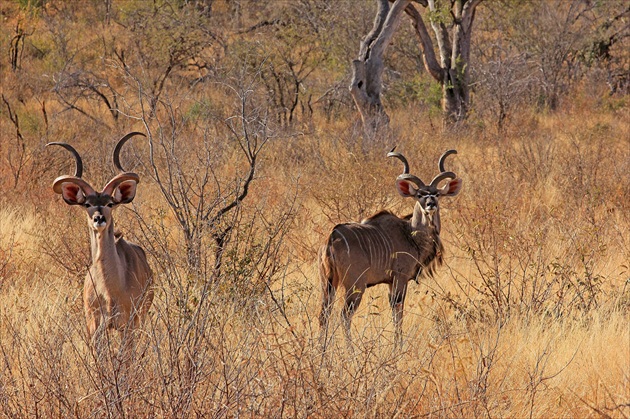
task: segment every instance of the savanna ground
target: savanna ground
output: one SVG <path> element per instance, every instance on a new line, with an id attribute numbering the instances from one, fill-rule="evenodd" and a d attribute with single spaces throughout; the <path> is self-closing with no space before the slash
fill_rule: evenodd
<path id="1" fill-rule="evenodd" d="M 630 123 L 627 94 L 612 95 L 592 78 L 572 85 L 571 93 L 553 111 L 521 101 L 499 128 L 492 113 L 477 112 L 461 127 L 442 127 L 434 109 L 424 103 L 390 103 L 391 132 L 379 139 L 365 139 L 344 88 L 329 102 L 306 101 L 288 113 L 265 83 L 275 74 L 266 65 L 283 62 L 264 47 L 289 55 L 298 34 L 252 40 L 232 26 L 248 26 L 221 18 L 233 2 L 216 2 L 214 19 L 232 29 L 231 35 L 202 46 L 185 37 L 213 35 L 198 28 L 177 38 L 178 25 L 165 25 L 175 12 L 140 2 L 116 2 L 109 12 L 47 1 L 31 9 L 18 1 L 2 5 L 2 51 L 12 51 L 19 20 L 26 35 L 15 69 L 7 58 L 1 63 L 3 101 L 0 116 L 0 414 L 4 417 L 509 417 L 630 417 Z M 406 215 L 413 206 L 398 195 L 393 184 L 401 163 L 384 157 L 393 144 L 409 158 L 412 172 L 426 180 L 436 175 L 438 155 L 452 147 L 459 151 L 446 165 L 465 181 L 460 196 L 440 202 L 446 261 L 435 276 L 410 285 L 405 307 L 403 346 L 395 348 L 386 286 L 370 288 L 353 320 L 353 349 L 345 347 L 337 303 L 333 317 L 333 338 L 325 355 L 319 343 L 320 292 L 315 261 L 318 249 L 336 222 L 357 221 L 382 208 Z M 53 179 L 74 169 L 68 152 L 43 147 L 52 140 L 72 143 L 84 157 L 86 179 L 99 186 L 116 173 L 109 160 L 114 142 L 132 129 L 147 132 L 149 139 L 137 137 L 123 155 L 124 165 L 141 175 L 135 203 L 116 211 L 117 228 L 147 251 L 155 277 L 155 301 L 138 335 L 132 367 L 124 368 L 117 360 L 117 336 L 113 333 L 107 359 L 96 361 L 87 338 L 82 303 L 82 282 L 91 258 L 83 209 L 68 207 L 51 189 Z M 340 76 L 346 63 L 313 56 L 314 86 Z M 168 55 L 171 38 L 195 51 L 196 57 Z M 188 65 L 210 51 L 212 69 Z M 142 14 L 151 14 L 164 26 L 145 25 Z M 205 79 L 191 73 L 205 70 Z M 247 184 L 252 165 L 256 175 Z M 329 47 L 343 48 L 329 39 Z"/>

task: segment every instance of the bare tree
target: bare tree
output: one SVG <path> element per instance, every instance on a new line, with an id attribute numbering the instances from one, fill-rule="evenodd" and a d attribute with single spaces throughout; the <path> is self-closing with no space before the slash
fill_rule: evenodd
<path id="1" fill-rule="evenodd" d="M 283 22 L 278 19 L 271 22 L 263 22 L 248 29 L 245 33 L 253 31 L 263 24 L 281 27 L 285 26 L 284 31 L 289 32 L 290 36 L 283 33 L 283 30 L 278 29 L 272 45 L 264 45 L 258 40 L 250 42 L 251 48 L 246 50 L 246 59 L 254 70 L 260 68 L 261 79 L 265 86 L 268 93 L 268 100 L 276 114 L 276 121 L 283 126 L 289 126 L 297 120 L 298 112 L 301 108 L 303 115 L 310 115 L 312 111 L 309 94 L 305 82 L 328 56 L 327 52 L 318 47 L 318 41 L 301 32 L 296 27 L 302 22 L 296 21 Z M 252 54 L 253 49 L 256 53 Z"/>
<path id="2" fill-rule="evenodd" d="M 151 112 L 155 111 L 161 96 L 167 89 L 168 85 L 175 76 L 181 77 L 186 70 L 204 75 L 210 65 L 209 51 L 214 44 L 224 45 L 220 36 L 212 31 L 212 24 L 205 12 L 204 2 L 191 2 L 178 8 L 167 2 L 162 4 L 145 4 L 127 17 L 126 23 L 132 36 L 128 39 L 126 44 L 120 46 L 114 51 L 116 64 L 124 71 L 134 71 L 139 67 L 143 69 L 132 76 L 143 81 L 145 93 L 150 95 L 149 101 Z M 207 6 L 211 7 L 211 2 L 207 2 Z"/>
<path id="3" fill-rule="evenodd" d="M 18 71 L 21 67 L 22 58 L 24 50 L 24 45 L 26 37 L 32 35 L 32 33 L 27 33 L 24 28 L 22 20 L 18 20 L 15 29 L 15 33 L 10 42 L 10 47 L 9 52 L 12 71 Z"/>
<path id="4" fill-rule="evenodd" d="M 388 0 L 377 0 L 378 8 L 372 29 L 362 41 L 358 58 L 353 61 L 353 75 L 349 90 L 361 115 L 364 128 L 368 135 L 372 135 L 380 128 L 389 124 L 389 118 L 385 111 L 381 102 L 382 78 L 384 67 L 383 56 L 392 39 L 394 33 L 400 22 L 399 18 L 402 12 L 409 4 L 410 0 L 397 0 L 391 8 Z"/>
<path id="5" fill-rule="evenodd" d="M 458 122 L 466 118 L 470 103 L 469 65 L 472 30 L 476 8 L 483 0 L 451 0 L 447 2 L 439 0 L 420 0 L 418 2 L 429 9 L 428 17 L 436 39 L 439 62 L 436 56 L 436 49 L 432 39 L 429 34 L 422 16 L 412 4 L 407 5 L 405 12 L 411 17 L 414 27 L 419 38 L 425 67 L 429 73 L 442 87 L 442 108 L 447 122 Z"/>
<path id="6" fill-rule="evenodd" d="M 536 3 L 509 3 L 507 7 L 497 3 L 492 3 L 492 13 L 495 18 L 490 23 L 494 25 L 493 30 L 503 34 L 502 27 L 509 28 L 511 36 L 503 42 L 516 46 L 516 50 L 528 57 L 527 63 L 535 83 L 531 89 L 532 101 L 540 107 L 552 110 L 557 109 L 563 97 L 585 77 L 593 77 L 593 73 L 588 73 L 588 68 L 597 69 L 603 72 L 612 93 L 630 78 L 628 68 L 627 39 L 630 33 L 627 20 L 630 15 L 630 6 L 625 2 L 594 2 L 583 0 L 556 0 Z M 530 30 L 533 24 L 539 31 Z"/>
<path id="7" fill-rule="evenodd" d="M 476 9 L 482 0 L 451 0 L 447 2 L 439 0 L 414 0 L 419 4 L 429 9 L 428 17 L 435 36 L 437 49 L 428 31 L 423 17 L 410 0 L 395 0 L 390 8 L 390 0 L 377 0 L 378 8 L 372 31 L 362 41 L 358 59 L 353 61 L 353 75 L 350 91 L 360 112 L 366 132 L 373 132 L 379 128 L 388 124 L 389 120 L 381 102 L 382 74 L 384 69 L 383 56 L 400 21 L 400 17 L 403 11 L 411 18 L 419 39 L 425 68 L 442 87 L 442 108 L 447 122 L 457 122 L 466 118 L 470 102 L 469 84 L 469 68 L 472 27 Z"/>
<path id="8" fill-rule="evenodd" d="M 8 166 L 10 167 L 13 179 L 13 187 L 16 188 L 18 184 L 21 175 L 25 168 L 25 163 L 28 158 L 25 140 L 22 134 L 20 126 L 19 117 L 16 111 L 12 110 L 10 103 L 2 93 L 1 97 L 7 109 L 8 116 L 15 128 L 16 141 L 8 147 L 7 159 Z"/>
<path id="9" fill-rule="evenodd" d="M 193 129 L 192 134 L 201 136 L 200 146 L 191 145 L 181 133 L 187 123 L 170 102 L 161 102 L 161 110 L 167 117 L 168 122 L 159 129 L 152 129 L 151 117 L 145 114 L 143 119 L 150 133 L 151 153 L 150 159 L 152 175 L 183 233 L 188 267 L 197 274 L 203 274 L 206 259 L 204 241 L 208 237 L 212 238 L 213 259 L 210 278 L 213 282 L 220 277 L 224 250 L 230 239 L 232 228 L 239 216 L 241 203 L 247 197 L 256 172 L 259 156 L 271 136 L 267 122 L 268 112 L 254 105 L 252 97 L 255 91 L 253 85 L 245 83 L 236 87 L 223 85 L 236 96 L 238 110 L 214 126 L 210 122 L 199 131 Z M 216 172 L 226 163 L 234 149 L 237 161 L 245 161 L 237 169 L 234 179 L 228 180 Z"/>
<path id="10" fill-rule="evenodd" d="M 111 115 L 115 123 L 118 121 L 119 115 L 118 102 L 119 94 L 106 78 L 102 78 L 90 71 L 75 69 L 75 71 L 64 70 L 56 75 L 56 83 L 53 90 L 56 94 L 59 101 L 67 107 L 80 113 L 96 123 L 101 124 L 105 124 L 98 114 L 90 111 L 91 104 L 100 102 L 108 111 Z"/>
<path id="11" fill-rule="evenodd" d="M 527 64 L 527 54 L 516 51 L 509 45 L 505 45 L 500 39 L 491 43 L 486 43 L 477 50 L 479 56 L 483 58 L 483 63 L 474 69 L 474 77 L 479 85 L 475 90 L 476 111 L 481 115 L 487 117 L 496 124 L 497 133 L 503 133 L 508 121 L 524 102 L 531 89 L 535 78 L 533 71 Z"/>

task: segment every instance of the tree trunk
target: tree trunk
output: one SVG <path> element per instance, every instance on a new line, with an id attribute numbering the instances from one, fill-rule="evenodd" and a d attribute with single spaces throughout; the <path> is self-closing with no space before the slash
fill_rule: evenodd
<path id="1" fill-rule="evenodd" d="M 388 0 L 378 0 L 378 9 L 373 28 L 361 43 L 359 58 L 353 61 L 353 74 L 352 81 L 349 87 L 350 92 L 360 113 L 366 134 L 371 137 L 381 129 L 387 127 L 389 123 L 389 119 L 383 107 L 381 100 L 382 76 L 384 67 L 383 56 L 400 21 L 401 12 L 406 8 L 411 0 L 396 0 L 391 9 Z"/>
<path id="2" fill-rule="evenodd" d="M 353 60 L 353 80 L 350 89 L 351 94 L 360 113 L 364 129 L 367 135 L 371 136 L 381 128 L 387 126 L 389 122 L 389 118 L 385 111 L 381 102 L 380 93 L 381 93 L 380 82 L 383 66 L 381 61 L 377 66 L 374 62 L 369 63 L 359 60 Z"/>
<path id="3" fill-rule="evenodd" d="M 435 34 L 440 61 L 437 60 L 432 39 L 429 35 L 421 15 L 412 4 L 407 5 L 405 12 L 411 17 L 419 39 L 426 70 L 442 85 L 442 107 L 446 123 L 456 123 L 464 120 L 467 116 L 470 104 L 469 75 L 470 48 L 472 28 L 476 8 L 482 0 L 454 0 L 452 4 L 451 13 L 452 21 L 448 28 L 443 20 L 431 19 L 431 26 Z M 439 4 L 434 0 L 428 0 L 427 5 L 431 13 L 439 15 Z"/>

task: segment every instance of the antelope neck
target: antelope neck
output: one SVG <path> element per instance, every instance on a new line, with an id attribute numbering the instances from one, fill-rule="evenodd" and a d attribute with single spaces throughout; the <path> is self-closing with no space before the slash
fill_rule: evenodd
<path id="1" fill-rule="evenodd" d="M 411 221 L 411 225 L 413 230 L 420 229 L 423 225 L 439 235 L 440 230 L 439 219 L 439 210 L 436 210 L 433 215 L 433 220 L 429 220 L 422 209 L 420 203 L 416 202 L 414 208 L 413 215 Z"/>
<path id="2" fill-rule="evenodd" d="M 111 220 L 107 228 L 99 232 L 91 228 L 90 227 L 91 243 L 92 263 L 109 261 L 113 259 L 117 259 L 117 255 L 115 243 L 114 226 L 113 220 Z"/>

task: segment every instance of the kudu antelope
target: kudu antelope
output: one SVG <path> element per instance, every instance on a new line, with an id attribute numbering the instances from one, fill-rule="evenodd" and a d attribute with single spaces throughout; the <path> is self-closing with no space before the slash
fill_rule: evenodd
<path id="1" fill-rule="evenodd" d="M 59 145 L 71 152 L 75 158 L 76 168 L 74 176 L 64 175 L 57 178 L 53 184 L 54 193 L 61 194 L 66 204 L 83 206 L 86 212 L 91 241 L 92 264 L 85 278 L 83 299 L 88 332 L 97 351 L 101 350 L 106 329 L 114 329 L 120 331 L 126 349 L 131 348 L 131 330 L 139 324 L 139 318 L 146 314 L 153 300 L 152 275 L 144 250 L 140 247 L 123 239 L 122 235 L 115 231 L 113 215 L 113 211 L 119 204 L 128 204 L 134 199 L 139 178 L 137 174 L 126 171 L 121 167 L 119 153 L 125 142 L 135 135 L 145 135 L 138 132 L 132 132 L 121 138 L 114 149 L 113 156 L 114 167 L 121 172 L 107 183 L 101 192 L 97 192 L 89 183 L 82 179 L 83 165 L 79 154 L 70 144 L 55 142 L 46 145 Z"/>
<path id="2" fill-rule="evenodd" d="M 451 154 L 455 154 L 456 150 L 449 150 L 440 157 L 438 165 L 440 173 L 427 185 L 414 175 L 409 174 L 409 164 L 403 155 L 392 151 L 387 156 L 400 159 L 404 165 L 404 172 L 396 179 L 396 187 L 401 196 L 415 199 L 416 203 L 411 217 L 401 218 L 388 211 L 382 211 L 358 223 L 340 224 L 334 227 L 319 255 L 319 269 L 323 295 L 321 313 L 319 318 L 322 335 L 325 338 L 337 288 L 341 285 L 345 290 L 344 306 L 342 312 L 342 320 L 347 340 L 350 341 L 350 326 L 352 317 L 360 303 L 366 288 L 381 284 L 389 284 L 389 302 L 392 309 L 396 343 L 400 343 L 404 300 L 406 295 L 408 282 L 422 274 L 432 276 L 437 265 L 442 264 L 443 248 L 440 238 L 440 220 L 438 198 L 458 195 L 463 183 L 453 172 L 444 170 L 444 160 Z M 447 181 L 441 188 L 438 184 Z"/>

